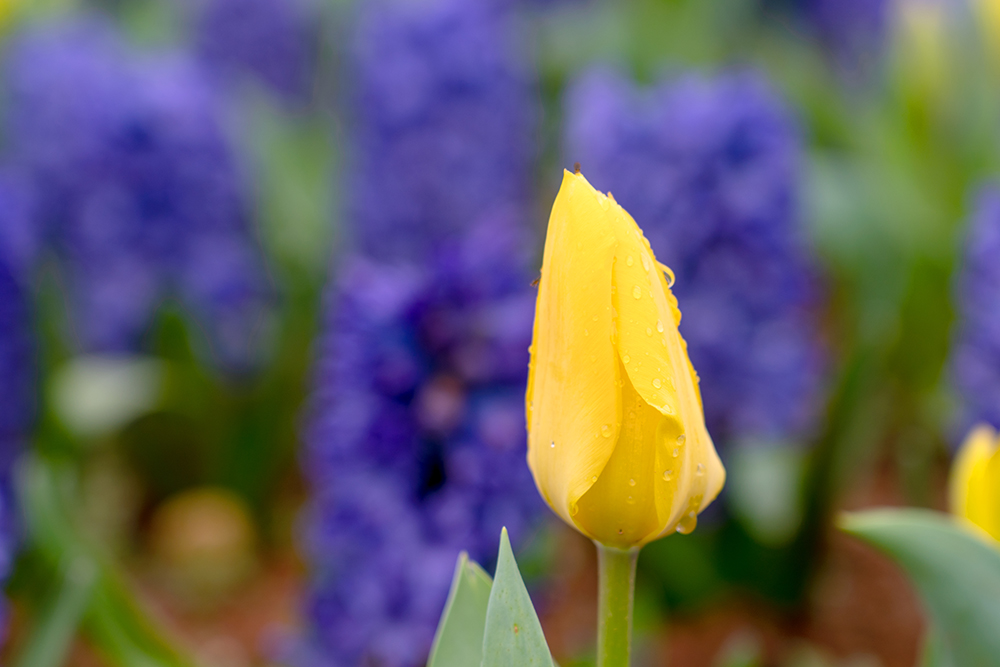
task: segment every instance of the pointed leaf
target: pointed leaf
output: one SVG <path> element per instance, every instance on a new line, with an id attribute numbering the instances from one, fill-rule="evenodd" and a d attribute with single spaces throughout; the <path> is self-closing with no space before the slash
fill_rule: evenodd
<path id="1" fill-rule="evenodd" d="M 428 667 L 466 667 L 478 665 L 482 662 L 482 651 L 487 612 L 492 582 L 490 576 L 476 563 L 469 560 L 466 551 L 459 555 L 449 595 L 432 646 Z"/>
<path id="2" fill-rule="evenodd" d="M 510 544 L 506 529 L 502 529 L 497 567 L 488 605 L 482 652 L 482 667 L 553 667 L 553 662 L 543 632 L 517 566 Z"/>
<path id="3" fill-rule="evenodd" d="M 934 624 L 939 645 L 933 648 L 937 661 L 959 665 L 980 665 L 995 664 L 1000 651 L 1000 564 L 1000 544 L 991 544 L 945 515 L 927 510 L 900 509 L 896 510 L 878 510 L 849 514 L 841 521 L 844 530 L 868 542 L 885 553 L 903 568 L 915 586 L 928 609 Z"/>

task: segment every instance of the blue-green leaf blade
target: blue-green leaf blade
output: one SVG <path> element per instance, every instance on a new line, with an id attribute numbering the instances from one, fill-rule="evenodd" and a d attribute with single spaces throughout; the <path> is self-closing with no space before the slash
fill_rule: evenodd
<path id="1" fill-rule="evenodd" d="M 896 509 L 867 511 L 847 515 L 841 523 L 843 529 L 878 548 L 901 566 L 916 587 L 929 612 L 936 629 L 939 646 L 934 647 L 939 663 L 963 666 L 995 664 L 1000 650 L 1000 545 L 993 545 L 962 527 L 945 515 L 927 510 Z"/>
<path id="2" fill-rule="evenodd" d="M 482 661 L 483 640 L 492 581 L 489 575 L 476 563 L 469 560 L 466 551 L 459 555 L 449 595 L 437 629 L 427 667 L 466 667 L 479 665 Z"/>
<path id="3" fill-rule="evenodd" d="M 513 555 L 506 529 L 501 532 L 500 546 L 497 566 L 488 606 L 482 652 L 482 667 L 553 667 L 553 661 L 540 624 Z"/>

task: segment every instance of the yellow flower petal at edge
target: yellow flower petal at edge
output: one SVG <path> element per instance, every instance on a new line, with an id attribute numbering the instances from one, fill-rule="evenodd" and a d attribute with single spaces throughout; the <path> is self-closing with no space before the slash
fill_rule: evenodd
<path id="1" fill-rule="evenodd" d="M 977 426 L 970 432 L 958 453 L 952 467 L 949 482 L 949 501 L 951 513 L 969 522 L 996 540 L 1000 540 L 1000 437 L 992 427 L 983 424 Z"/>
<path id="2" fill-rule="evenodd" d="M 621 549 L 641 546 L 673 531 L 691 532 L 698 515 L 720 492 L 726 475 L 705 427 L 698 381 L 679 330 L 680 311 L 663 273 L 637 223 L 610 197 L 596 191 L 582 175 L 566 172 L 550 218 L 538 294 L 526 407 L 529 437 L 528 460 L 540 492 L 554 510 L 568 523 L 601 544 Z"/>

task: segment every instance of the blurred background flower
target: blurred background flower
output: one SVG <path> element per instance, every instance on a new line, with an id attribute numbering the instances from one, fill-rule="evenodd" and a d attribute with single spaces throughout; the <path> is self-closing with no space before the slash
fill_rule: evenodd
<path id="1" fill-rule="evenodd" d="M 75 327 L 82 349 L 102 351 L 136 350 L 162 300 L 178 296 L 203 318 L 217 361 L 244 366 L 253 359 L 252 340 L 261 318 L 267 287 L 249 219 L 248 188 L 224 129 L 224 109 L 210 82 L 194 62 L 182 54 L 140 56 L 132 52 L 113 26 L 94 16 L 34 29 L 17 37 L 8 49 L 6 135 L 9 141 L 9 158 L 30 180 L 38 205 L 33 222 L 36 253 L 53 252 L 58 258 L 71 299 Z"/>
<path id="2" fill-rule="evenodd" d="M 351 139 L 346 222 L 351 251 L 341 259 L 328 295 L 326 320 L 320 344 L 303 468 L 317 496 L 309 512 L 304 546 L 316 570 L 310 608 L 321 651 L 335 664 L 420 665 L 426 657 L 458 553 L 466 549 L 475 560 L 490 561 L 501 526 L 506 526 L 516 544 L 529 537 L 542 507 L 526 466 L 523 398 L 533 307 L 529 262 L 532 249 L 528 220 L 536 98 L 527 72 L 517 60 L 510 12 L 502 3 L 437 0 L 428 6 L 399 2 L 368 3 L 358 12 L 349 54 Z"/>

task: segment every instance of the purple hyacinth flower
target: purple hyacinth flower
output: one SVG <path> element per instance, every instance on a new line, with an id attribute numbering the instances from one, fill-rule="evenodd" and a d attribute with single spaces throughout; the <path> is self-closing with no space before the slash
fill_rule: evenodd
<path id="1" fill-rule="evenodd" d="M 360 664 L 366 660 L 391 667 L 423 664 L 444 602 L 456 556 L 463 549 L 484 563 L 494 558 L 500 528 L 506 526 L 515 542 L 527 536 L 544 510 L 527 467 L 523 404 L 534 301 L 524 260 L 524 237 L 511 232 L 519 221 L 500 216 L 472 228 L 453 243 L 443 243 L 427 263 L 381 262 L 360 254 L 346 257 L 330 295 L 325 333 L 321 340 L 303 467 L 315 492 L 303 539 L 315 570 L 310 606 L 316 645 L 335 664 Z"/>
<path id="2" fill-rule="evenodd" d="M 460 549 L 486 564 L 494 559 L 501 527 L 507 527 L 515 544 L 528 536 L 544 510 L 527 466 L 523 400 L 534 305 L 527 221 L 536 105 L 530 79 L 512 54 L 509 4 L 492 0 L 434 0 L 420 4 L 397 0 L 363 4 L 349 52 L 353 144 L 348 170 L 348 231 L 356 248 L 342 259 L 328 295 L 324 333 L 320 338 L 303 467 L 315 493 L 304 524 L 304 542 L 315 572 L 310 595 L 311 643 L 287 659 L 298 664 L 372 664 L 406 667 L 424 664 Z"/>
<path id="3" fill-rule="evenodd" d="M 224 77 L 250 76 L 288 100 L 301 100 L 310 94 L 317 64 L 319 41 L 319 4 L 314 0 L 186 0 L 195 50 L 203 60 Z"/>
<path id="4" fill-rule="evenodd" d="M 130 50 L 110 24 L 95 17 L 39 27 L 19 37 L 8 49 L 6 66 L 9 100 L 5 122 L 12 160 L 30 179 L 35 192 L 37 235 L 44 247 L 51 248 L 62 264 L 76 331 L 84 350 L 115 351 L 136 348 L 160 302 L 172 296 L 180 297 L 208 330 L 216 355 L 229 366 L 250 361 L 253 330 L 262 310 L 266 291 L 259 256 L 248 218 L 248 192 L 224 127 L 224 104 L 198 64 L 177 54 L 145 57 Z"/>
<path id="5" fill-rule="evenodd" d="M 0 583 L 4 583 L 10 575 L 20 540 L 19 523 L 13 488 L 12 474 L 14 461 L 26 444 L 35 414 L 35 363 L 30 327 L 31 318 L 27 296 L 20 274 L 0 251 Z M 10 221 L 5 193 L 0 192 L 0 228 L 5 228 Z M 0 601 L 0 641 L 7 635 L 7 606 Z M 6 239 L 0 238 L 1 245 Z"/>
<path id="6" fill-rule="evenodd" d="M 352 193 L 348 214 L 357 245 L 368 254 L 384 259 L 415 258 L 427 254 L 440 240 L 462 230 L 471 221 L 491 212 L 521 215 L 525 211 L 534 149 L 532 140 L 537 112 L 530 75 L 517 57 L 509 9 L 499 0 L 436 0 L 418 3 L 396 0 L 364 2 L 349 47 L 348 83 L 352 91 L 348 112 L 352 119 L 352 163 L 345 191 Z"/>
<path id="7" fill-rule="evenodd" d="M 801 435 L 815 413 L 822 360 L 811 312 L 815 299 L 814 280 L 805 248 L 798 205 L 801 138 L 791 114 L 764 81 L 753 73 L 735 73 L 711 79 L 684 78 L 641 90 L 612 70 L 596 69 L 583 75 L 567 96 L 567 143 L 569 160 L 580 161 L 589 180 L 601 189 L 612 191 L 616 199 L 640 221 L 656 255 L 676 273 L 675 291 L 684 315 L 680 326 L 701 379 L 706 419 L 712 435 L 719 440 L 782 440 Z"/>
<path id="8" fill-rule="evenodd" d="M 982 189 L 976 197 L 965 243 L 956 296 L 958 315 L 957 331 L 951 357 L 951 371 L 954 383 L 962 400 L 961 431 L 962 437 L 975 423 L 984 422 L 1000 429 L 1000 265 L 997 260 L 1000 252 L 1000 187 L 990 185 Z"/>

